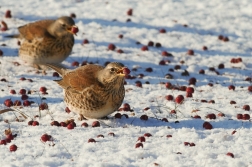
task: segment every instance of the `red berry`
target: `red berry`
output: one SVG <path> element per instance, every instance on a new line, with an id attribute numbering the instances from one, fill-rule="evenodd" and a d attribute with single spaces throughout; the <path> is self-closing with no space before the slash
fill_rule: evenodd
<path id="1" fill-rule="evenodd" d="M 162 118 L 161 122 L 162 121 L 165 122 L 169 122 L 167 118 Z"/>
<path id="2" fill-rule="evenodd" d="M 189 79 L 189 85 L 195 85 L 197 81 L 196 78 L 193 77 Z"/>
<path id="3" fill-rule="evenodd" d="M 143 115 L 139 118 L 142 120 L 147 121 L 148 120 L 148 116 L 147 115 Z"/>
<path id="4" fill-rule="evenodd" d="M 184 142 L 184 143 L 185 146 L 189 146 L 191 144 L 188 142 Z"/>
<path id="5" fill-rule="evenodd" d="M 123 73 L 126 75 L 130 74 L 131 71 L 127 68 L 123 68 Z"/>
<path id="6" fill-rule="evenodd" d="M 69 108 L 67 106 L 65 109 L 65 112 L 70 113 L 71 112 Z"/>
<path id="7" fill-rule="evenodd" d="M 130 105 L 128 103 L 124 103 L 123 106 L 123 111 L 130 111 L 131 109 Z"/>
<path id="8" fill-rule="evenodd" d="M 229 40 L 229 38 L 228 37 L 224 37 L 223 40 L 224 42 L 228 42 Z"/>
<path id="9" fill-rule="evenodd" d="M 203 46 L 202 48 L 204 51 L 208 50 L 207 46 Z"/>
<path id="10" fill-rule="evenodd" d="M 248 105 L 244 105 L 243 108 L 245 111 L 250 111 L 250 106 Z"/>
<path id="11" fill-rule="evenodd" d="M 60 126 L 60 123 L 57 121 L 52 121 L 51 124 L 51 126 Z"/>
<path id="12" fill-rule="evenodd" d="M 172 114 L 176 114 L 176 110 L 171 110 L 170 113 Z"/>
<path id="13" fill-rule="evenodd" d="M 192 118 L 199 119 L 200 119 L 202 118 L 198 115 L 196 115 Z"/>
<path id="14" fill-rule="evenodd" d="M 149 50 L 147 46 L 142 46 L 141 50 L 144 51 L 148 51 Z"/>
<path id="15" fill-rule="evenodd" d="M 40 92 L 46 92 L 47 90 L 47 88 L 45 87 L 40 87 Z"/>
<path id="16" fill-rule="evenodd" d="M 136 81 L 135 84 L 136 86 L 142 88 L 142 82 L 140 81 Z"/>
<path id="17" fill-rule="evenodd" d="M 165 85 L 165 86 L 167 89 L 171 89 L 172 88 L 172 84 L 170 82 L 166 82 Z"/>
<path id="18" fill-rule="evenodd" d="M 135 149 L 136 148 L 142 147 L 143 149 L 143 144 L 142 143 L 138 143 L 135 145 Z"/>
<path id="19" fill-rule="evenodd" d="M 162 47 L 161 43 L 157 42 L 155 45 L 157 48 Z"/>
<path id="20" fill-rule="evenodd" d="M 67 124 L 64 122 L 60 122 L 60 126 L 65 127 L 67 127 Z"/>
<path id="21" fill-rule="evenodd" d="M 237 119 L 243 119 L 243 115 L 241 114 L 237 114 Z"/>
<path id="22" fill-rule="evenodd" d="M 69 123 L 67 126 L 67 129 L 72 130 L 70 129 L 74 129 L 74 127 L 75 127 L 73 123 Z"/>
<path id="23" fill-rule="evenodd" d="M 133 12 L 132 8 L 131 8 L 127 11 L 127 15 L 132 16 Z"/>
<path id="24" fill-rule="evenodd" d="M 110 50 L 114 51 L 116 48 L 116 46 L 115 45 L 111 43 L 111 44 L 108 45 L 108 50 Z"/>
<path id="25" fill-rule="evenodd" d="M 74 67 L 79 67 L 79 62 L 76 61 L 72 62 L 71 66 L 72 65 Z"/>
<path id="26" fill-rule="evenodd" d="M 88 141 L 88 143 L 94 143 L 92 142 L 96 143 L 96 141 L 92 138 L 91 137 Z"/>
<path id="27" fill-rule="evenodd" d="M 159 63 L 159 65 L 166 65 L 166 62 L 163 60 L 162 59 Z"/>
<path id="28" fill-rule="evenodd" d="M 84 121 L 81 125 L 81 127 L 88 127 L 88 124 L 85 122 Z"/>
<path id="29" fill-rule="evenodd" d="M 32 120 L 27 123 L 29 124 L 27 125 L 32 126 L 33 122 L 33 120 Z"/>
<path id="30" fill-rule="evenodd" d="M 199 74 L 205 74 L 205 72 L 202 68 L 199 72 Z"/>
<path id="31" fill-rule="evenodd" d="M 119 33 L 118 38 L 122 38 L 121 39 L 124 37 L 122 36 L 124 35 L 120 34 Z"/>
<path id="32" fill-rule="evenodd" d="M 115 134 L 113 132 L 109 132 L 108 134 L 109 136 L 113 136 L 114 138 Z"/>
<path id="33" fill-rule="evenodd" d="M 250 115 L 248 114 L 243 114 L 243 115 L 242 119 L 245 120 L 249 120 L 250 119 Z"/>
<path id="34" fill-rule="evenodd" d="M 24 100 L 23 102 L 23 106 L 30 106 L 31 104 L 31 102 L 27 100 Z"/>
<path id="35" fill-rule="evenodd" d="M 233 85 L 231 85 L 227 88 L 230 90 L 235 90 L 235 86 Z"/>
<path id="36" fill-rule="evenodd" d="M 251 92 L 252 92 L 252 86 L 248 86 L 248 91 Z"/>
<path id="37" fill-rule="evenodd" d="M 231 134 L 234 135 L 237 131 L 235 129 L 234 132 L 233 130 Z"/>
<path id="38" fill-rule="evenodd" d="M 204 122 L 203 124 L 203 128 L 210 130 L 214 127 L 208 122 Z"/>
<path id="39" fill-rule="evenodd" d="M 206 116 L 206 118 L 211 119 L 216 119 L 216 115 L 213 113 L 209 114 Z"/>
<path id="40" fill-rule="evenodd" d="M 150 67 L 149 67 L 144 70 L 147 72 L 153 72 L 153 69 Z"/>
<path id="41" fill-rule="evenodd" d="M 219 40 L 223 40 L 224 36 L 223 38 L 223 35 L 219 35 L 218 38 Z"/>
<path id="42" fill-rule="evenodd" d="M 170 138 L 172 137 L 172 135 L 168 135 L 165 137 Z"/>
<path id="43" fill-rule="evenodd" d="M 76 18 L 76 14 L 75 13 L 71 13 L 70 16 L 72 18 Z"/>
<path id="44" fill-rule="evenodd" d="M 20 80 L 23 81 L 27 79 L 25 77 L 21 77 Z"/>
<path id="45" fill-rule="evenodd" d="M 171 95 L 167 95 L 166 97 L 165 95 L 166 100 L 171 101 L 175 98 Z"/>
<path id="46" fill-rule="evenodd" d="M 150 137 L 153 136 L 149 133 L 145 133 L 144 136 L 146 137 Z"/>
<path id="47" fill-rule="evenodd" d="M 20 95 L 26 94 L 26 90 L 24 89 L 20 89 L 19 93 L 22 94 Z"/>
<path id="48" fill-rule="evenodd" d="M 13 105 L 13 101 L 12 103 L 11 99 L 7 99 L 4 101 L 4 105 L 8 107 L 14 106 Z"/>
<path id="49" fill-rule="evenodd" d="M 100 122 L 99 121 L 95 121 L 92 123 L 92 127 L 100 127 Z"/>
<path id="50" fill-rule="evenodd" d="M 0 145 L 6 145 L 6 140 L 0 140 Z"/>
<path id="51" fill-rule="evenodd" d="M 41 141 L 46 142 L 51 140 L 51 136 L 47 134 L 43 134 L 41 137 Z"/>
<path id="52" fill-rule="evenodd" d="M 89 40 L 88 39 L 84 39 L 82 43 L 83 44 L 89 44 Z"/>
<path id="53" fill-rule="evenodd" d="M 160 29 L 159 32 L 162 33 L 166 33 L 166 30 L 164 29 Z"/>
<path id="54" fill-rule="evenodd" d="M 190 50 L 187 51 L 187 54 L 190 55 L 194 55 L 194 51 L 190 49 Z"/>
<path id="55" fill-rule="evenodd" d="M 189 98 L 193 97 L 192 93 L 186 93 L 186 97 Z"/>
<path id="56" fill-rule="evenodd" d="M 14 144 L 9 147 L 9 148 L 11 152 L 15 152 L 16 151 L 18 147 Z"/>
<path id="57" fill-rule="evenodd" d="M 145 142 L 145 137 L 144 136 L 140 136 L 140 138 L 139 136 L 137 141 L 144 142 Z"/>
<path id="58" fill-rule="evenodd" d="M 125 52 L 121 49 L 119 49 L 118 48 L 117 53 L 121 53 L 120 54 Z"/>
<path id="59" fill-rule="evenodd" d="M 104 138 L 104 135 L 100 134 L 96 136 L 98 137 L 96 138 L 100 138 L 100 137 Z"/>
<path id="60" fill-rule="evenodd" d="M 10 141 L 14 139 L 13 135 L 11 133 L 7 135 L 6 134 L 6 139 L 10 140 Z"/>
<path id="61" fill-rule="evenodd" d="M 182 95 L 178 95 L 175 100 L 176 103 L 181 104 L 184 100 L 184 96 Z"/>
<path id="62" fill-rule="evenodd" d="M 195 146 L 195 143 L 190 143 L 190 147 Z"/>
<path id="63" fill-rule="evenodd" d="M 232 157 L 233 159 L 234 157 L 233 153 L 229 152 L 225 155 Z"/>
<path id="64" fill-rule="evenodd" d="M 37 121 L 33 121 L 32 126 L 38 126 L 39 124 L 39 122 Z"/>
<path id="65" fill-rule="evenodd" d="M 10 10 L 7 10 L 5 14 L 5 18 L 11 18 L 12 17 L 11 12 Z"/>
<path id="66" fill-rule="evenodd" d="M 236 104 L 236 102 L 232 100 L 231 99 L 230 104 Z"/>
<path id="67" fill-rule="evenodd" d="M 42 110 L 48 109 L 48 105 L 46 103 L 42 103 L 39 105 L 39 109 Z"/>
<path id="68" fill-rule="evenodd" d="M 13 90 L 10 90 L 11 95 L 12 94 L 16 94 L 16 91 L 12 89 Z"/>
<path id="69" fill-rule="evenodd" d="M 162 53 L 162 56 L 167 57 L 169 57 L 174 56 L 172 54 L 167 52 L 168 51 L 162 51 L 161 55 Z"/>
<path id="70" fill-rule="evenodd" d="M 118 119 L 121 119 L 122 115 L 120 113 L 116 113 L 114 117 Z"/>
<path id="71" fill-rule="evenodd" d="M 27 100 L 28 98 L 29 97 L 25 94 L 21 95 L 21 97 L 22 100 Z"/>
<path id="72" fill-rule="evenodd" d="M 154 46 L 154 42 L 153 41 L 149 41 L 147 45 L 151 47 Z"/>
<path id="73" fill-rule="evenodd" d="M 219 112 L 218 115 L 218 117 L 225 117 L 225 114 L 221 112 Z"/>
<path id="74" fill-rule="evenodd" d="M 192 87 L 187 87 L 186 90 L 187 93 L 194 93 L 194 88 Z"/>
<path id="75" fill-rule="evenodd" d="M 72 26 L 71 31 L 74 35 L 75 34 L 79 31 L 78 27 L 74 26 Z"/>
<path id="76" fill-rule="evenodd" d="M 218 68 L 220 69 L 224 69 L 225 68 L 224 64 L 219 64 Z"/>

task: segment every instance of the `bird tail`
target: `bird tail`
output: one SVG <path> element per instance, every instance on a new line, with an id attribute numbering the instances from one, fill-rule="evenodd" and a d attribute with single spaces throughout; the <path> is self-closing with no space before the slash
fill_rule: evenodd
<path id="1" fill-rule="evenodd" d="M 14 35 L 9 35 L 3 36 L 6 38 L 20 38 L 20 35 L 18 34 L 12 34 Z"/>

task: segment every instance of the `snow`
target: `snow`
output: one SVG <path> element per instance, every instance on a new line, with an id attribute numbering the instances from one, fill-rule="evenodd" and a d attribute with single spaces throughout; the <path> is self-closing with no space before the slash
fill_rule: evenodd
<path id="1" fill-rule="evenodd" d="M 0 59 L 0 79 L 4 78 L 9 82 L 0 82 L 0 110 L 7 109 L 3 102 L 7 99 L 20 100 L 19 89 L 33 90 L 28 99 L 35 102 L 31 107 L 13 108 L 26 114 L 30 118 L 24 119 L 16 112 L 8 112 L 0 115 L 0 138 L 5 139 L 4 131 L 10 127 L 13 134 L 17 134 L 16 138 L 6 145 L 0 145 L 0 166 L 6 167 L 23 166 L 106 166 L 110 167 L 119 166 L 219 166 L 252 166 L 251 120 L 238 120 L 236 116 L 238 113 L 251 115 L 251 111 L 242 110 L 244 105 L 251 105 L 252 96 L 247 87 L 252 84 L 244 79 L 252 77 L 251 70 L 252 35 L 251 30 L 252 5 L 249 0 L 217 0 L 205 1 L 197 0 L 183 1 L 161 0 L 152 1 L 148 0 L 139 1 L 135 0 L 109 0 L 105 1 L 83 0 L 74 0 L 62 1 L 58 0 L 22 1 L 1 1 L 0 18 L 8 24 L 9 30 L 0 32 L 0 49 L 4 54 Z M 71 56 L 62 63 L 71 68 L 71 62 L 76 61 L 82 63 L 84 60 L 102 65 L 106 62 L 118 61 L 124 63 L 131 71 L 131 75 L 145 74 L 144 78 L 126 79 L 126 95 L 123 103 L 131 104 L 132 112 L 122 111 L 118 112 L 130 116 L 119 119 L 113 118 L 117 112 L 110 115 L 108 120 L 99 120 L 102 127 L 91 127 L 94 120 L 86 120 L 88 127 L 82 127 L 77 115 L 73 113 L 66 113 L 62 89 L 53 80 L 58 79 L 52 76 L 53 71 L 47 71 L 47 74 L 37 73 L 34 68 L 23 65 L 18 56 L 18 49 L 17 40 L 3 37 L 17 32 L 17 27 L 40 19 L 53 19 L 73 13 L 78 17 L 74 20 L 79 29 Z M 177 104 L 173 101 L 166 101 L 165 96 L 171 94 L 175 97 L 180 94 L 185 96 L 186 92 L 167 88 L 159 82 L 169 82 L 177 86 L 188 86 L 188 80 L 194 76 L 197 80 L 196 85 L 189 85 L 195 89 L 192 98 L 185 98 L 184 104 Z M 51 126 L 50 123 L 54 120 L 62 122 L 73 118 L 78 126 L 71 130 L 64 127 Z M 138 138 L 146 133 L 152 134 L 143 144 L 143 148 L 135 148 Z M 147 45 L 149 41 L 162 43 L 162 48 L 149 47 L 149 51 L 141 51 L 142 45 Z M 44 143 L 39 140 L 44 133 L 51 135 L 54 141 Z M 108 51 L 107 46 L 111 43 L 115 44 L 118 49 L 122 49 L 124 53 L 120 54 L 115 51 Z M 47 99 L 42 101 L 48 104 L 49 110 L 39 111 L 39 105 L 43 96 Z M 206 118 L 207 114 L 212 113 L 217 114 L 223 112 L 226 117 L 218 117 L 213 120 Z M 206 120 L 213 125 L 213 129 L 207 131 L 202 125 Z M 27 126 L 31 119 L 38 121 L 40 126 Z M 162 57 L 161 51 L 168 51 L 175 57 Z M 19 148 L 14 152 L 10 152 L 8 147 L 15 143 Z M 230 40 L 226 43 L 218 39 L 219 35 L 227 36 Z M 39 92 L 41 86 L 46 86 L 48 95 L 44 95 Z M 9 9 L 12 13 L 13 18 L 5 18 L 4 13 Z M 159 60 L 170 60 L 171 62 L 164 66 L 159 65 Z M 242 57 L 242 62 L 234 64 L 229 60 Z M 187 55 L 187 49 L 194 49 L 195 56 Z M 34 82 L 20 81 L 20 77 L 30 78 Z M 188 71 L 191 76 L 180 76 L 184 69 Z M 127 16 L 128 8 L 133 8 L 133 16 Z M 146 121 L 141 120 L 140 116 L 145 114 L 150 118 Z M 142 81 L 142 88 L 134 86 L 136 81 Z M 183 142 L 195 143 L 195 147 L 185 146 Z M 168 73 L 172 74 L 174 78 L 169 80 L 164 77 Z M 215 103 L 202 103 L 201 100 L 214 100 Z M 88 39 L 90 44 L 81 45 L 84 39 Z M 181 69 L 170 71 L 176 65 L 180 65 Z M 89 138 L 94 138 L 97 143 L 88 143 Z M 213 66 L 221 75 L 209 70 Z M 161 28 L 165 28 L 166 34 L 158 33 Z M 17 94 L 13 95 L 8 92 L 12 89 L 16 90 Z M 199 69 L 205 69 L 205 75 L 199 74 Z M 235 85 L 235 90 L 229 90 L 228 85 Z M 153 68 L 153 72 L 145 72 L 148 67 Z M 233 153 L 235 158 L 225 155 L 229 152 Z M 217 69 L 222 62 L 226 68 Z M 178 111 L 176 115 L 169 112 L 174 109 Z M 202 46 L 207 46 L 209 51 L 203 51 Z M 12 62 L 19 62 L 21 66 L 15 66 Z M 167 118 L 169 122 L 162 122 L 161 118 Z M 119 33 L 124 35 L 123 39 L 118 38 Z M 22 122 L 16 122 L 16 114 Z M 197 114 L 201 119 L 191 118 Z M 231 105 L 230 100 L 234 100 L 236 104 Z M 108 135 L 112 131 L 116 136 Z M 98 138 L 99 133 L 105 136 Z M 35 114 L 42 116 L 34 118 Z M 125 22 L 130 18 L 132 22 Z M 136 41 L 142 43 L 137 46 Z M 144 84 L 147 80 L 151 84 Z M 145 111 L 146 106 L 151 108 Z M 184 60 L 184 64 L 179 63 Z M 212 87 L 207 84 L 212 83 Z M 235 129 L 236 133 L 232 134 Z"/>

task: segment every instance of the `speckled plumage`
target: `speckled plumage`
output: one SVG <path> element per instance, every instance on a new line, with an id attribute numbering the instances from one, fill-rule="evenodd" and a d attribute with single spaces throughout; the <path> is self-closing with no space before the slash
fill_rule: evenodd
<path id="1" fill-rule="evenodd" d="M 71 27 L 76 27 L 74 22 L 71 17 L 64 16 L 59 18 L 56 20 L 43 20 L 32 23 L 27 24 L 18 28 L 20 35 L 16 36 L 22 39 L 21 45 L 19 51 L 19 56 L 23 61 L 29 65 L 32 65 L 39 68 L 40 66 L 37 64 L 50 63 L 60 63 L 67 58 L 70 54 L 72 50 L 74 43 L 74 39 L 73 34 L 75 33 L 71 32 Z"/>
<path id="2" fill-rule="evenodd" d="M 88 119 L 95 118 L 101 118 L 106 116 L 112 113 L 118 109 L 122 103 L 125 95 L 124 82 L 124 75 L 122 71 L 124 67 L 121 63 L 114 62 L 107 65 L 105 68 L 99 65 L 92 64 L 83 66 L 78 68 L 74 70 L 68 70 L 56 65 L 48 64 L 47 65 L 62 75 L 62 80 L 55 81 L 64 89 L 64 101 L 71 111 L 75 112 Z"/>

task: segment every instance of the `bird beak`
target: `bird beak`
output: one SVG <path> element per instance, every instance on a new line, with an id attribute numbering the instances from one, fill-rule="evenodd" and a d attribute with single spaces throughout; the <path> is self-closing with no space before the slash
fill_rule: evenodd
<path id="1" fill-rule="evenodd" d="M 125 76 L 124 72 L 124 68 L 120 69 L 117 71 L 117 73 L 120 77 L 121 76 Z"/>
<path id="2" fill-rule="evenodd" d="M 117 73 L 118 75 L 122 76 L 126 76 L 130 74 L 130 70 L 126 67 L 122 67 L 124 68 L 118 70 Z"/>
<path id="3" fill-rule="evenodd" d="M 71 26 L 73 27 L 67 29 L 67 31 L 71 33 L 72 34 L 78 36 L 75 34 L 79 31 L 77 26 L 75 25 Z"/>

